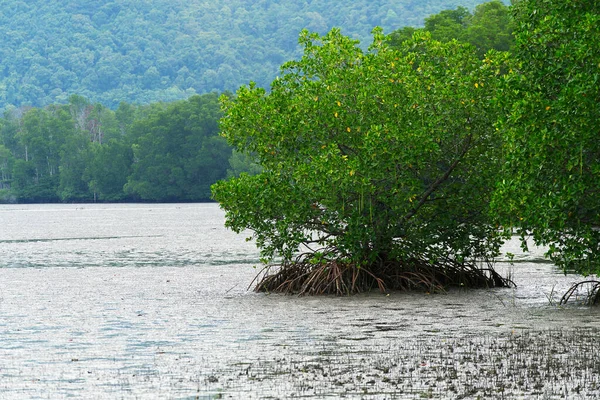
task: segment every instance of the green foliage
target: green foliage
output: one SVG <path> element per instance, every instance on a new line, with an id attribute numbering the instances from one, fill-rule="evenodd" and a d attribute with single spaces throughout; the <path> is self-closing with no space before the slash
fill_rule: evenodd
<path id="1" fill-rule="evenodd" d="M 218 121 L 220 114 L 217 94 L 211 94 L 203 96 L 195 96 L 186 101 L 174 102 L 163 108 L 155 108 L 143 119 L 132 125 L 132 134 L 136 139 L 133 148 L 134 162 L 132 172 L 125 187 L 127 192 L 152 201 L 195 201 L 210 198 L 210 184 L 226 176 L 227 161 L 231 154 L 231 150 L 223 139 L 218 136 Z"/>
<path id="2" fill-rule="evenodd" d="M 537 243 L 548 245 L 551 259 L 566 270 L 574 270 L 583 274 L 600 274 L 600 143 L 600 47 L 600 2 L 571 0 L 522 0 L 515 5 L 515 17 L 517 24 L 515 55 L 519 65 L 511 81 L 512 95 L 516 100 L 509 118 L 504 126 L 506 132 L 504 180 L 500 184 L 495 204 L 507 224 L 519 227 L 524 235 L 530 232 Z"/>
<path id="3" fill-rule="evenodd" d="M 65 201 L 80 202 L 90 201 L 91 199 L 88 183 L 84 178 L 84 174 L 89 157 L 90 143 L 89 139 L 84 136 L 80 135 L 72 135 L 66 139 L 64 144 L 61 146 L 60 157 L 60 170 L 59 186 L 57 189 L 57 193 L 61 200 Z"/>
<path id="4" fill-rule="evenodd" d="M 14 157 L 11 153 L 9 149 L 2 144 L 0 144 L 0 202 L 8 202 L 11 198 L 9 191 L 10 191 L 10 185 L 11 181 L 12 171 L 14 167 Z"/>
<path id="5" fill-rule="evenodd" d="M 273 82 L 269 93 L 253 84 L 239 88 L 236 98 L 222 98 L 225 115 L 221 121 L 222 133 L 238 150 L 255 154 L 264 172 L 254 176 L 245 175 L 215 184 L 213 188 L 214 197 L 226 211 L 226 225 L 238 232 L 251 229 L 266 261 L 278 256 L 290 261 L 296 252 L 306 246 L 336 260 L 346 260 L 360 266 L 390 260 L 424 260 L 453 259 L 459 262 L 495 256 L 499 243 L 498 233 L 488 218 L 489 201 L 500 163 L 501 139 L 492 125 L 505 110 L 494 100 L 506 55 L 492 53 L 481 61 L 471 47 L 454 41 L 443 43 L 431 39 L 429 34 L 420 33 L 397 49 L 388 46 L 380 30 L 375 30 L 373 45 L 364 53 L 354 41 L 334 29 L 325 36 L 303 31 L 299 39 L 305 51 L 301 60 L 284 63 L 280 77 Z"/>
<path id="6" fill-rule="evenodd" d="M 229 160 L 230 169 L 228 169 L 227 174 L 228 178 L 235 177 L 239 177 L 243 173 L 251 175 L 255 175 L 261 173 L 262 169 L 259 164 L 256 163 L 256 157 L 238 151 L 234 151 L 231 156 Z"/>
<path id="7" fill-rule="evenodd" d="M 446 41 L 457 40 L 472 44 L 477 48 L 482 58 L 488 50 L 508 51 L 512 45 L 513 41 L 512 33 L 514 28 L 509 8 L 498 0 L 494 0 L 477 6 L 472 14 L 468 9 L 460 6 L 453 10 L 444 10 L 437 14 L 426 18 L 423 30 L 431 33 L 433 39 L 445 42 Z M 411 27 L 405 27 L 391 33 L 388 39 L 391 46 L 399 46 L 404 40 L 410 40 L 416 29 Z"/>
<path id="8" fill-rule="evenodd" d="M 148 201 L 206 201 L 210 199 L 210 185 L 226 176 L 231 149 L 218 134 L 218 121 L 220 114 L 217 94 L 208 94 L 169 104 L 158 104 L 142 107 L 122 103 L 115 112 L 99 104 L 93 104 L 81 96 L 70 96 L 68 104 L 37 108 L 9 109 L 0 123 L 0 202 L 46 202 L 67 201 L 71 202 L 139 200 Z"/>
<path id="9" fill-rule="evenodd" d="M 18 193 L 18 197 L 29 202 L 52 202 L 58 200 L 59 168 L 61 161 L 61 150 L 70 137 L 74 136 L 75 128 L 69 112 L 63 107 L 57 106 L 44 109 L 32 109 L 23 114 L 20 124 L 20 128 L 16 135 L 19 143 L 23 150 L 24 159 L 20 159 L 14 166 L 14 187 Z"/>
<path id="10" fill-rule="evenodd" d="M 160 101 L 168 102 L 187 98 L 196 93 L 232 90 L 252 79 L 265 87 L 274 77 L 281 62 L 299 56 L 296 38 L 301 29 L 305 28 L 324 33 L 336 25 L 355 38 L 366 40 L 373 26 L 380 25 L 389 30 L 402 26 L 421 25 L 424 17 L 448 7 L 448 0 L 397 0 L 393 2 L 379 0 L 339 2 L 333 7 L 325 1 L 263 0 L 250 2 L 241 0 L 213 1 L 158 0 L 152 1 L 124 0 L 70 1 L 30 0 L 3 2 L 0 17 L 0 33 L 2 40 L 0 51 L 0 111 L 10 104 L 18 107 L 25 105 L 40 107 L 55 103 L 65 103 L 74 92 L 113 109 L 121 102 L 144 104 Z M 472 8 L 481 0 L 460 0 L 461 5 Z"/>
<path id="11" fill-rule="evenodd" d="M 133 154 L 131 146 L 127 141 L 114 138 L 102 144 L 93 144 L 90 150 L 91 151 L 90 158 L 86 164 L 85 178 L 88 183 L 89 189 L 93 194 L 95 200 L 112 202 L 115 201 L 124 201 L 129 199 L 123 189 L 131 172 L 133 161 Z"/>
<path id="12" fill-rule="evenodd" d="M 496 0 L 478 5 L 475 9 L 467 24 L 466 35 L 466 41 L 474 45 L 479 50 L 480 54 L 484 54 L 487 50 L 492 49 L 500 51 L 509 51 L 514 44 L 513 32 L 515 28 L 509 7 L 505 6 L 501 1 Z"/>
<path id="13" fill-rule="evenodd" d="M 465 7 L 458 7 L 454 10 L 443 10 L 438 14 L 430 16 L 425 19 L 425 23 L 424 30 L 430 32 L 434 39 L 442 41 L 449 41 L 453 39 L 461 41 L 466 41 L 466 32 L 469 20 L 472 15 L 470 13 Z"/>

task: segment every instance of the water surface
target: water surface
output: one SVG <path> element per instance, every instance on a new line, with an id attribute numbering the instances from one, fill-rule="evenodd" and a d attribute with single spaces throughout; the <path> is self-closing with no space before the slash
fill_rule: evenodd
<path id="1" fill-rule="evenodd" d="M 541 249 L 524 255 L 514 241 L 505 248 L 516 254 L 517 264 L 498 263 L 498 269 L 511 273 L 518 287 L 514 289 L 470 290 L 434 295 L 419 293 L 368 294 L 349 297 L 303 297 L 257 294 L 246 290 L 255 274 L 258 255 L 253 244 L 223 228 L 223 214 L 215 204 L 167 205 L 0 205 L 0 399 L 117 398 L 329 398 L 587 398 L 600 394 L 600 356 L 596 347 L 599 326 L 597 309 L 578 306 L 559 307 L 556 303 L 560 296 L 579 276 L 565 276 L 543 260 Z"/>

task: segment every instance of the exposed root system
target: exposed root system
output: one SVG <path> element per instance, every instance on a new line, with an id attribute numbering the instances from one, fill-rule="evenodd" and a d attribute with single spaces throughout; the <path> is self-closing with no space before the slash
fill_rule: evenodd
<path id="1" fill-rule="evenodd" d="M 570 299 L 575 298 L 575 300 L 579 300 L 588 305 L 596 305 L 600 304 L 600 281 L 594 280 L 587 280 L 585 281 L 577 282 L 570 287 L 561 299 L 560 304 L 566 304 Z"/>
<path id="2" fill-rule="evenodd" d="M 499 275 L 489 263 L 484 267 L 469 263 L 460 263 L 450 259 L 439 261 L 435 263 L 414 259 L 406 261 L 384 262 L 368 266 L 358 266 L 352 263 L 328 260 L 315 263 L 308 253 L 300 256 L 293 262 L 277 265 L 266 266 L 256 277 L 253 282 L 257 283 L 254 291 L 304 295 L 320 295 L 325 294 L 346 295 L 369 291 L 376 289 L 383 293 L 392 290 L 425 290 L 431 292 L 440 292 L 451 286 L 474 288 L 506 287 L 515 286 L 512 281 Z"/>

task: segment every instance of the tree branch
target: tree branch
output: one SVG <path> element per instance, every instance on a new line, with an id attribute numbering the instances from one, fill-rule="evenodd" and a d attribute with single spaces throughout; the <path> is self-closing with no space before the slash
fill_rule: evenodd
<path id="1" fill-rule="evenodd" d="M 453 171 L 458 165 L 464 156 L 468 151 L 470 147 L 472 136 L 468 135 L 460 153 L 444 174 L 437 179 L 425 192 L 422 196 L 420 200 L 415 207 L 408 212 L 402 219 L 403 223 L 405 223 L 415 215 L 416 215 L 419 210 L 427 201 L 430 195 L 438 189 L 450 176 Z"/>

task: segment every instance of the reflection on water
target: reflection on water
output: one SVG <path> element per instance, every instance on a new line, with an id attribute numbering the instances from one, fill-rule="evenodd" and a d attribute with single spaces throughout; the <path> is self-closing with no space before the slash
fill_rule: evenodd
<path id="1" fill-rule="evenodd" d="M 600 358 L 595 345 L 600 326 L 597 309 L 573 306 L 557 307 L 555 301 L 577 277 L 564 276 L 548 264 L 533 262 L 541 258 L 541 251 L 524 255 L 512 241 L 506 248 L 520 261 L 513 266 L 500 263 L 498 268 L 511 273 L 518 287 L 514 289 L 455 291 L 440 295 L 417 293 L 368 294 L 350 297 L 303 297 L 256 294 L 246 290 L 254 276 L 257 253 L 251 244 L 223 228 L 223 215 L 215 205 L 40 205 L 36 206 L 0 206 L 0 399 L 61 398 L 290 398 L 478 398 L 590 398 L 599 393 Z"/>

